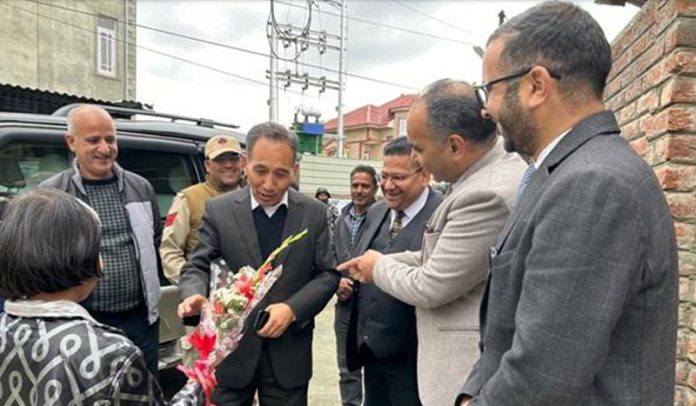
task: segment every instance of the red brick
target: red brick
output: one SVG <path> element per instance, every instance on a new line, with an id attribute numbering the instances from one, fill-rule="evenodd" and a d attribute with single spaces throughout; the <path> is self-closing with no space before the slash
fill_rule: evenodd
<path id="1" fill-rule="evenodd" d="M 630 144 L 636 153 L 642 157 L 644 157 L 648 150 L 649 145 L 646 138 L 642 137 L 637 139 L 630 141 Z"/>
<path id="2" fill-rule="evenodd" d="M 654 31 L 655 35 L 659 35 L 676 20 L 677 13 L 674 0 L 668 1 L 665 5 L 655 12 L 655 16 Z"/>
<path id="3" fill-rule="evenodd" d="M 665 43 L 664 52 L 669 53 L 678 46 L 692 47 L 696 46 L 696 20 L 679 17 L 674 25 L 665 33 Z"/>
<path id="4" fill-rule="evenodd" d="M 607 83 L 605 87 L 603 97 L 604 95 L 604 99 L 607 99 L 617 94 L 621 88 L 621 82 L 619 78 L 615 78 Z"/>
<path id="5" fill-rule="evenodd" d="M 633 63 L 635 67 L 638 74 L 641 74 L 647 70 L 652 66 L 660 59 L 663 54 L 663 44 L 660 42 L 656 42 L 646 51 L 637 58 Z"/>
<path id="6" fill-rule="evenodd" d="M 677 239 L 678 247 L 682 249 L 693 249 L 696 245 L 696 227 L 692 224 L 681 222 L 675 222 L 675 232 Z M 681 280 L 680 282 L 680 288 L 681 286 Z"/>
<path id="7" fill-rule="evenodd" d="M 641 88 L 641 79 L 637 79 L 630 83 L 629 83 L 622 93 L 623 93 L 624 98 L 627 103 L 632 101 L 639 97 L 642 93 Z"/>
<path id="8" fill-rule="evenodd" d="M 670 77 L 670 72 L 667 71 L 666 66 L 666 62 L 662 61 L 654 65 L 642 78 L 642 88 L 646 90 L 650 89 L 660 84 Z"/>
<path id="9" fill-rule="evenodd" d="M 678 136 L 672 136 L 666 139 L 665 159 L 671 161 L 689 163 L 696 163 L 696 136 L 680 135 Z"/>
<path id="10" fill-rule="evenodd" d="M 691 306 L 689 302 L 684 302 L 679 304 L 678 309 L 678 325 L 680 331 L 686 331 L 690 337 L 691 331 L 690 329 L 691 325 Z M 687 357 L 686 351 L 685 347 L 682 347 L 683 357 Z"/>
<path id="11" fill-rule="evenodd" d="M 672 0 L 676 7 L 677 14 L 681 16 L 689 16 L 691 17 L 696 16 L 696 2 L 693 0 Z"/>
<path id="12" fill-rule="evenodd" d="M 667 130 L 671 132 L 682 131 L 695 131 L 694 122 L 694 113 L 693 108 L 671 107 L 661 114 L 667 114 Z"/>
<path id="13" fill-rule="evenodd" d="M 663 89 L 661 97 L 661 105 L 664 107 L 676 103 L 692 103 L 696 102 L 696 79 L 675 76 L 667 83 Z"/>
<path id="14" fill-rule="evenodd" d="M 682 302 L 686 302 L 690 300 L 690 282 L 688 278 L 684 277 L 680 277 L 679 280 L 679 301 Z"/>
<path id="15" fill-rule="evenodd" d="M 683 389 L 682 396 L 682 406 L 696 406 L 696 393 L 691 389 L 687 387 Z"/>
<path id="16" fill-rule="evenodd" d="M 629 141 L 634 140 L 631 144 L 638 154 L 642 156 L 646 151 L 648 145 L 647 141 L 640 131 L 639 124 L 640 120 L 634 120 L 626 124 L 621 127 L 622 132 L 622 136 Z M 639 137 L 642 137 L 637 140 L 635 140 Z"/>
<path id="17" fill-rule="evenodd" d="M 605 102 L 605 109 L 613 111 L 617 111 L 625 105 L 624 95 L 623 92 L 621 92 L 608 99 Z"/>
<path id="18" fill-rule="evenodd" d="M 621 109 L 616 113 L 616 117 L 619 125 L 623 125 L 629 122 L 634 120 L 637 116 L 636 112 L 637 102 L 632 103 L 628 104 Z"/>
<path id="19" fill-rule="evenodd" d="M 675 378 L 677 384 L 686 384 L 686 379 L 688 375 L 689 365 L 687 362 L 682 361 L 677 363 L 675 373 L 676 374 Z"/>
<path id="20" fill-rule="evenodd" d="M 612 54 L 615 57 L 619 57 L 630 48 L 630 47 L 652 24 L 655 15 L 654 8 L 646 6 L 642 8 L 630 23 L 612 43 Z"/>
<path id="21" fill-rule="evenodd" d="M 674 219 L 689 220 L 696 218 L 696 198 L 690 193 L 666 193 L 666 197 Z M 692 263 L 696 258 L 691 258 Z"/>
<path id="22" fill-rule="evenodd" d="M 688 375 L 688 379 L 687 383 L 690 388 L 695 389 L 696 389 L 696 369 L 693 369 L 689 371 Z"/>
<path id="23" fill-rule="evenodd" d="M 651 114 L 655 113 L 657 109 L 660 104 L 658 94 L 656 90 L 650 90 L 639 98 L 637 106 L 637 114 L 641 115 L 645 113 L 649 113 Z"/>
<path id="24" fill-rule="evenodd" d="M 607 78 L 608 81 L 610 81 L 614 78 L 620 73 L 633 61 L 634 57 L 631 52 L 625 52 L 617 58 L 612 56 L 612 68 Z"/>
<path id="25" fill-rule="evenodd" d="M 676 360 L 686 360 L 686 345 L 687 339 L 693 335 L 693 334 L 690 330 L 682 328 L 678 328 L 677 334 L 676 347 Z M 684 277 L 679 278 L 688 280 L 688 278 Z M 685 306 L 684 304 L 680 304 L 680 306 Z"/>
<path id="26" fill-rule="evenodd" d="M 650 139 L 653 139 L 667 131 L 667 123 L 668 119 L 667 115 L 663 113 L 658 115 L 648 115 L 641 117 L 640 122 L 640 129 L 641 133 Z"/>
<path id="27" fill-rule="evenodd" d="M 667 71 L 674 74 L 678 73 L 689 74 L 696 74 L 696 53 L 692 50 L 678 50 L 669 55 L 666 61 L 667 65 L 666 66 Z"/>
<path id="28" fill-rule="evenodd" d="M 692 191 L 696 185 L 696 167 L 679 165 L 666 165 L 654 170 L 664 191 Z"/>

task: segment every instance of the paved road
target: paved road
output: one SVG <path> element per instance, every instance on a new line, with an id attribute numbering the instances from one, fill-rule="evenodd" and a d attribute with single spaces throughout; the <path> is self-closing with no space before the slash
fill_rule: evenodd
<path id="1" fill-rule="evenodd" d="M 314 374 L 309 386 L 309 406 L 331 406 L 340 404 L 340 398 L 338 388 L 338 372 L 335 353 L 335 339 L 333 330 L 334 310 L 334 300 L 332 300 L 317 318 L 314 336 L 313 354 Z M 160 384 L 168 398 L 184 384 L 186 378 L 179 372 L 173 368 L 160 372 Z"/>

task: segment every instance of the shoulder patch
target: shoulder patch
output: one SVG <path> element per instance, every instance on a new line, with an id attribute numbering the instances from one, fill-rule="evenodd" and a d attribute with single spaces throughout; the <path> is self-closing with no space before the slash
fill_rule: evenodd
<path id="1" fill-rule="evenodd" d="M 179 212 L 175 212 L 167 215 L 165 222 L 165 227 L 171 226 L 174 222 L 178 213 Z"/>

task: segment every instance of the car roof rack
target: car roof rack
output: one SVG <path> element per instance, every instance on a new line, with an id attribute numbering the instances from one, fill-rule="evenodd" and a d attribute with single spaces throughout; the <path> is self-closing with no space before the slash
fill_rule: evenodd
<path id="1" fill-rule="evenodd" d="M 98 105 L 111 114 L 120 117 L 130 118 L 135 115 L 143 115 L 153 117 L 166 118 L 171 120 L 172 122 L 183 121 L 193 122 L 197 126 L 210 128 L 221 127 L 225 127 L 233 129 L 238 129 L 240 125 L 220 122 L 204 118 L 195 118 L 171 114 L 161 113 L 151 110 L 137 109 L 103 105 Z M 67 117 L 69 111 L 83 104 L 75 103 L 63 106 L 52 113 L 52 116 L 63 117 Z"/>

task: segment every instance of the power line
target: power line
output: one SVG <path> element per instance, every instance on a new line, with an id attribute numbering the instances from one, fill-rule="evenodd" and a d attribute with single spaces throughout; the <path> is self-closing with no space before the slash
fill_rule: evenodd
<path id="1" fill-rule="evenodd" d="M 137 23 L 130 23 L 136 27 L 168 35 L 206 44 L 267 58 L 270 58 L 269 54 L 262 52 L 234 46 L 214 41 L 162 29 Z M 344 72 L 347 76 L 375 83 L 416 91 L 421 90 L 411 86 L 374 78 L 354 73 Z M 308 67 L 327 71 L 338 74 L 338 70 L 333 69 L 305 62 L 301 62 L 288 58 L 277 58 L 282 61 L 294 63 Z M 57 8 L 63 10 L 91 16 L 98 16 L 98 14 L 49 3 L 45 3 L 37 1 L 36 3 L 44 6 Z M 120 23 L 126 24 L 123 20 L 113 18 Z M 27 13 L 32 11 L 24 10 Z M 194 64 L 196 62 L 188 61 Z M 81 29 L 84 27 L 76 27 Z M 6 5 L 10 7 L 15 6 Z"/>
<path id="2" fill-rule="evenodd" d="M 410 29 L 364 19 L 358 17 L 348 16 L 347 19 L 349 20 L 384 28 L 430 38 L 446 41 L 468 46 L 476 46 L 476 44 L 468 41 L 464 41 L 457 39 L 424 32 Z M 304 7 L 296 4 L 290 3 L 280 0 L 275 0 L 277 3 L 299 8 L 304 8 Z M 324 14 L 336 17 L 340 17 L 340 15 L 332 12 L 324 11 Z M 458 29 L 470 35 L 475 36 L 473 33 L 467 32 L 461 29 Z"/>
<path id="3" fill-rule="evenodd" d="M 469 31 L 465 30 L 460 27 L 456 25 L 429 14 L 413 6 L 399 0 L 391 0 L 401 6 L 424 16 L 442 24 L 451 28 L 453 28 L 468 35 L 475 36 L 475 34 Z"/>

